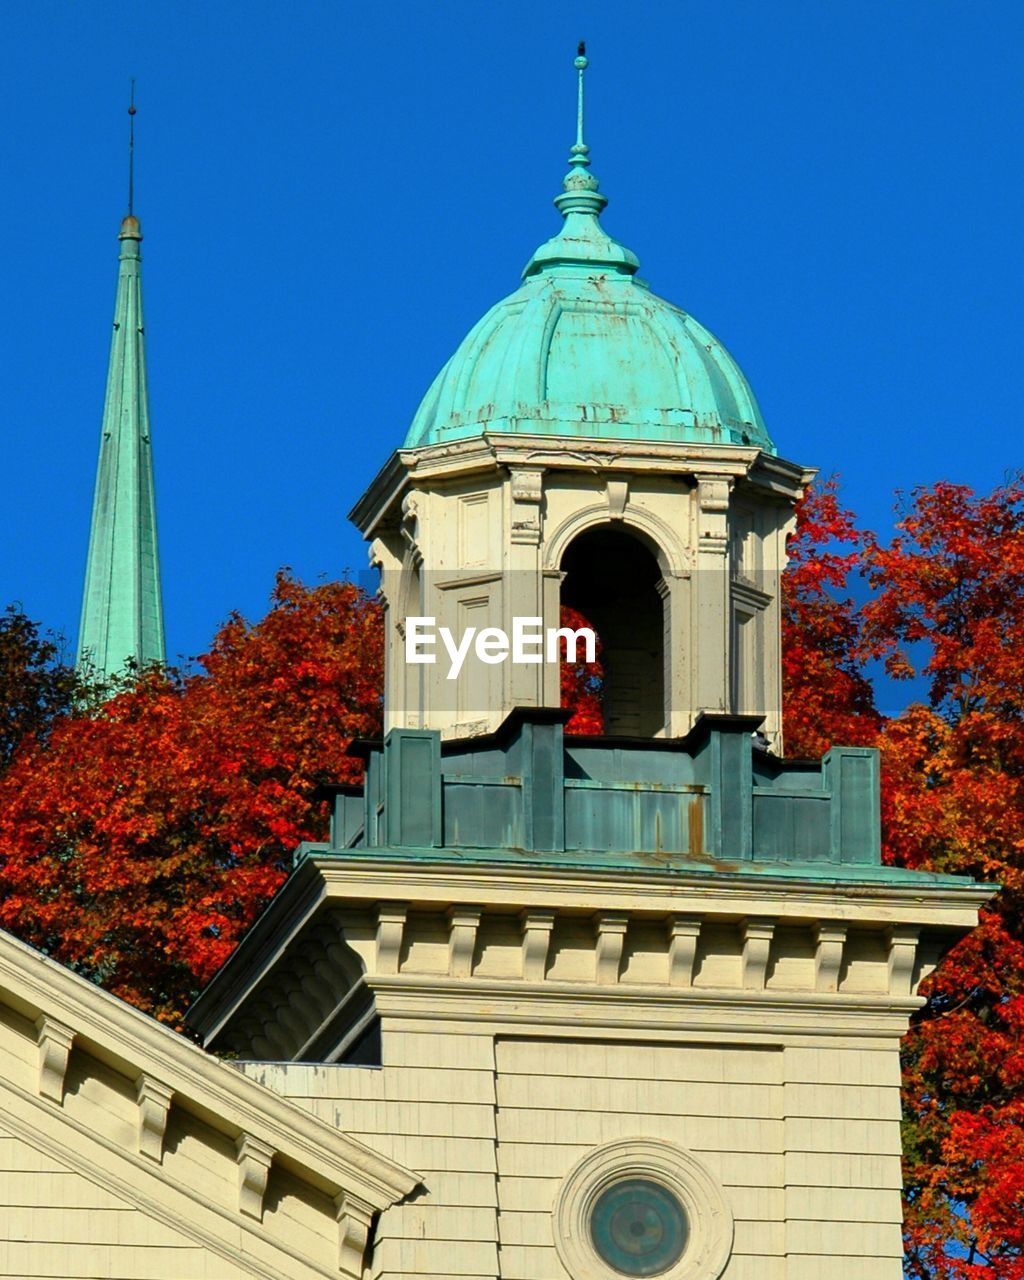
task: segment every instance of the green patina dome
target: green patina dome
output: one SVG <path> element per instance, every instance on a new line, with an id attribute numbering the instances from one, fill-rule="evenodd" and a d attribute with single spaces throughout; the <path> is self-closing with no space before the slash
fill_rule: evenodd
<path id="1" fill-rule="evenodd" d="M 490 309 L 474 327 L 439 374 L 418 409 L 404 444 L 407 449 L 475 437 L 488 430 L 571 437 L 750 445 L 775 452 L 749 384 L 734 359 L 712 334 L 684 311 L 652 293 L 636 275 L 638 258 L 603 231 L 598 218 L 606 200 L 588 169 L 589 159 L 580 131 L 562 193 L 554 200 L 566 219 L 560 234 L 538 249 L 525 269 L 522 287 Z"/>

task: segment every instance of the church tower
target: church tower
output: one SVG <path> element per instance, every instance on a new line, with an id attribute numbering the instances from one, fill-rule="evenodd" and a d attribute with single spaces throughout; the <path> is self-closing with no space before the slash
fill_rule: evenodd
<path id="1" fill-rule="evenodd" d="M 624 1280 L 898 1280 L 902 1276 L 899 1041 L 921 1000 L 916 991 L 949 945 L 973 926 L 990 889 L 967 879 L 888 867 L 881 862 L 878 753 L 837 744 L 818 762 L 782 755 L 778 583 L 794 504 L 811 473 L 778 457 L 744 376 L 716 338 L 638 279 L 635 255 L 607 235 L 582 128 L 583 49 L 579 50 L 579 127 L 559 205 L 562 230 L 531 257 L 521 286 L 474 327 L 429 390 L 406 437 L 353 512 L 380 567 L 388 636 L 384 740 L 352 744 L 366 764 L 363 784 L 325 788 L 333 815 L 328 841 L 300 846 L 290 878 L 191 1011 L 188 1020 L 210 1049 L 419 1177 L 417 1190 L 381 1213 L 350 1197 L 349 1251 L 363 1280 Z M 604 646 L 606 733 L 567 734 L 556 660 L 510 661 L 505 638 L 522 621 L 557 628 L 563 607 L 590 619 Z M 424 662 L 414 643 L 431 619 L 456 648 L 476 634 L 475 662 Z"/>
<path id="2" fill-rule="evenodd" d="M 133 183 L 130 169 L 128 214 L 121 223 L 117 290 L 77 653 L 78 670 L 89 677 L 104 680 L 124 670 L 127 664 L 165 663 L 165 645 L 157 538 L 153 466 L 146 370 L 141 273 L 141 226 L 133 211 Z M 134 104 L 130 153 L 133 148 Z"/>
<path id="3" fill-rule="evenodd" d="M 411 424 L 404 445 L 352 512 L 380 568 L 386 613 L 387 727 L 437 728 L 445 738 L 492 732 L 515 707 L 558 707 L 558 664 L 466 661 L 455 680 L 446 661 L 409 662 L 406 619 L 421 614 L 461 635 L 470 626 L 510 631 L 514 617 L 536 617 L 542 629 L 558 626 L 561 605 L 570 605 L 596 628 L 603 646 L 606 728 L 613 734 L 682 738 L 705 712 L 760 716 L 768 742 L 781 749 L 781 670 L 778 584 L 795 502 L 812 472 L 779 458 L 747 380 L 725 347 L 689 314 L 661 298 L 638 276 L 638 257 L 607 234 L 599 219 L 607 201 L 592 173 L 583 128 L 585 55 L 578 58 L 578 129 L 562 191 L 554 201 L 564 220 L 560 233 L 537 249 L 523 271 L 523 284 L 480 319 L 434 381 Z"/>

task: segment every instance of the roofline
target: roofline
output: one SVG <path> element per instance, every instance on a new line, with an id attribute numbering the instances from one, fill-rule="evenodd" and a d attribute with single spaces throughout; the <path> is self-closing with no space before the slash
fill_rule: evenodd
<path id="1" fill-rule="evenodd" d="M 248 1077 L 153 1018 L 98 987 L 0 929 L 0 988 L 8 992 L 10 1006 L 64 1023 L 91 1051 L 137 1075 L 146 1074 L 170 1089 L 181 1104 L 217 1118 L 226 1133 L 237 1130 L 263 1141 L 295 1168 L 305 1170 L 314 1182 L 330 1182 L 340 1190 L 359 1195 L 380 1211 L 410 1194 L 421 1181 L 419 1175 L 364 1145 Z"/>

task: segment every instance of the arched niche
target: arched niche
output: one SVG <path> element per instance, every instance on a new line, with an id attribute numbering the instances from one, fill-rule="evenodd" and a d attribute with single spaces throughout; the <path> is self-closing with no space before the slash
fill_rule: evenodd
<path id="1" fill-rule="evenodd" d="M 618 522 L 590 526 L 571 540 L 563 553 L 560 566 L 562 572 L 561 603 L 581 613 L 595 629 L 602 646 L 605 733 L 649 738 L 665 732 L 667 667 L 665 639 L 665 586 L 655 549 L 640 535 Z"/>

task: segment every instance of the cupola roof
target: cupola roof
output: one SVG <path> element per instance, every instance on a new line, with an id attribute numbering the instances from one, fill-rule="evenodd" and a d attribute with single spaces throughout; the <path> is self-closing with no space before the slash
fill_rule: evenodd
<path id="1" fill-rule="evenodd" d="M 477 436 L 488 430 L 571 437 L 751 445 L 775 453 L 750 386 L 733 357 L 709 331 L 682 309 L 655 295 L 637 275 L 638 257 L 604 231 L 599 217 L 607 201 L 590 169 L 589 149 L 584 140 L 583 86 L 587 60 L 582 44 L 575 62 L 578 78 L 577 139 L 570 152 L 570 169 L 554 202 L 565 219 L 560 233 L 536 250 L 523 272 L 523 285 L 484 314 L 438 375 L 420 405 L 404 443 L 408 449 Z"/>

